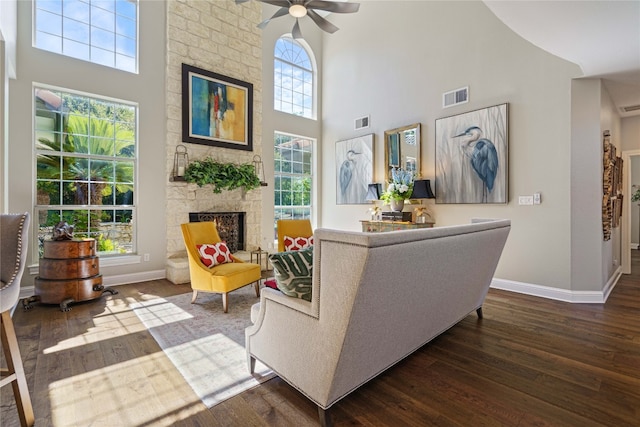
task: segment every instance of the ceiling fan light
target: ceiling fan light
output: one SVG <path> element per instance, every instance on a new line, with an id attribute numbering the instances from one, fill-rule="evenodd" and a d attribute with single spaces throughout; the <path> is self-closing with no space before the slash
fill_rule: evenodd
<path id="1" fill-rule="evenodd" d="M 305 6 L 301 4 L 294 4 L 289 7 L 289 14 L 296 18 L 300 18 L 304 17 L 307 13 L 307 10 Z"/>

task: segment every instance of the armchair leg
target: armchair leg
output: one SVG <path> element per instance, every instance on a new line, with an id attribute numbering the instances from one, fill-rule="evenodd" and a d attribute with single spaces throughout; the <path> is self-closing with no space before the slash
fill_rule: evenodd
<path id="1" fill-rule="evenodd" d="M 318 406 L 318 410 L 319 420 L 320 426 L 325 427 L 332 427 L 332 422 L 329 411 L 328 409 L 325 410 Z"/>
<path id="2" fill-rule="evenodd" d="M 192 295 L 191 304 L 194 304 L 196 300 L 198 292 L 198 291 L 194 289 Z"/>
<path id="3" fill-rule="evenodd" d="M 249 356 L 248 359 L 249 368 L 250 374 L 253 374 L 255 372 L 255 368 L 256 360 L 254 357 Z"/>
<path id="4" fill-rule="evenodd" d="M 13 323 L 10 314 L 10 310 L 1 313 L 1 336 L 2 346 L 6 357 L 6 361 L 8 368 L 2 376 L 5 377 L 0 383 L 2 387 L 10 382 L 12 386 L 21 425 L 22 426 L 33 426 L 35 422 L 35 418 L 27 384 L 21 357 Z"/>
<path id="5" fill-rule="evenodd" d="M 480 307 L 476 310 L 477 316 L 480 320 L 481 319 L 483 318 L 483 314 L 482 307 Z"/>
<path id="6" fill-rule="evenodd" d="M 256 293 L 256 297 L 260 298 L 260 280 L 259 280 L 255 282 L 254 281 L 254 285 Z"/>
<path id="7" fill-rule="evenodd" d="M 228 293 L 226 292 L 222 294 L 223 309 L 224 313 L 227 313 L 228 311 Z"/>

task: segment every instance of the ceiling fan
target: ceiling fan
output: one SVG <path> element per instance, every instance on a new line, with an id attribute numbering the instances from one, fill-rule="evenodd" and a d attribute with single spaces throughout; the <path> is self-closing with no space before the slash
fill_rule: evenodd
<path id="1" fill-rule="evenodd" d="M 289 14 L 297 19 L 292 31 L 293 38 L 302 38 L 301 30 L 299 26 L 298 19 L 308 15 L 316 24 L 321 29 L 329 33 L 334 33 L 339 28 L 317 13 L 316 10 L 337 13 L 353 13 L 358 11 L 360 3 L 330 1 L 326 0 L 256 0 L 265 3 L 281 7 L 271 17 L 261 22 L 257 27 L 264 29 L 269 22 L 274 19 Z M 235 0 L 236 5 L 250 0 Z"/>

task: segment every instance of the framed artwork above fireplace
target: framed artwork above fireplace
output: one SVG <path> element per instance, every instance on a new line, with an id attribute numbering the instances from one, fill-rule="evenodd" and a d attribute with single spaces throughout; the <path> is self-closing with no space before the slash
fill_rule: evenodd
<path id="1" fill-rule="evenodd" d="M 184 142 L 251 151 L 253 147 L 252 135 L 253 131 L 253 84 L 185 64 L 182 64 L 182 138 Z"/>

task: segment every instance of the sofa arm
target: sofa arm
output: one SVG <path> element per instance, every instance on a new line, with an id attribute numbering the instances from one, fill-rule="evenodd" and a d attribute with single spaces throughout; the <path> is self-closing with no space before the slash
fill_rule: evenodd
<path id="1" fill-rule="evenodd" d="M 312 316 L 311 303 L 305 300 L 288 296 L 277 290 L 265 287 L 266 288 L 261 289 L 260 302 L 260 309 L 253 325 L 247 328 L 249 334 L 251 335 L 259 330 L 263 322 L 266 311 L 267 301 L 281 305 L 306 315 Z"/>

